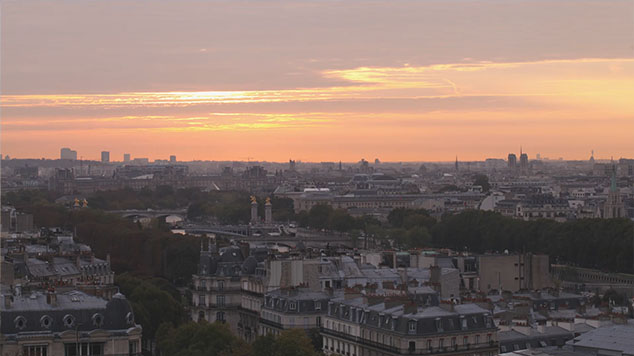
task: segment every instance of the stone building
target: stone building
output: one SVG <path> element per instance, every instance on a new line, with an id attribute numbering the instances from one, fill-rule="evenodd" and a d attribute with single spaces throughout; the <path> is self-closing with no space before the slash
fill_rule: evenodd
<path id="1" fill-rule="evenodd" d="M 297 328 L 308 330 L 322 327 L 321 319 L 325 311 L 331 296 L 324 292 L 316 292 L 303 288 L 291 288 L 287 289 L 280 289 L 270 292 L 265 295 L 261 313 L 260 324 L 260 334 L 265 335 L 270 334 L 277 335 L 283 330 Z"/>
<path id="2" fill-rule="evenodd" d="M 193 283 L 191 317 L 193 321 L 205 320 L 209 322 L 217 322 L 227 323 L 234 333 L 238 332 L 239 313 L 238 309 L 241 305 L 241 278 L 244 259 L 242 252 L 238 247 L 221 248 L 218 252 L 216 247 L 210 243 L 207 250 L 201 249 L 199 268 L 198 274 L 192 276 Z"/>
<path id="3" fill-rule="evenodd" d="M 34 292 L 29 295 L 19 295 L 5 294 L 0 305 L 1 332 L 0 355 L 19 355 L 40 356 L 61 355 L 67 356 L 86 355 L 141 355 L 141 326 L 135 323 L 133 311 L 130 304 L 122 294 L 115 294 L 110 301 L 80 292 L 56 293 L 53 289 L 46 292 Z"/>
<path id="4" fill-rule="evenodd" d="M 324 318 L 322 333 L 323 339 L 323 350 L 326 355 L 373 356 L 416 354 L 424 354 L 431 355 L 438 354 L 490 356 L 498 354 L 497 329 L 490 314 L 485 310 L 473 304 L 454 305 L 446 304 L 439 306 L 421 306 L 407 299 L 391 299 L 385 298 L 374 301 L 367 297 L 348 298 L 344 297 L 331 300 Z"/>

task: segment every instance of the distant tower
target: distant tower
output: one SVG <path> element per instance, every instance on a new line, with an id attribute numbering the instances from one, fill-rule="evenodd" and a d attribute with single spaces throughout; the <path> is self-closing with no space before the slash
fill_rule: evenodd
<path id="1" fill-rule="evenodd" d="M 613 166 L 612 172 L 610 189 L 608 194 L 608 198 L 604 205 L 603 212 L 603 218 L 621 218 L 626 216 L 625 206 L 621 198 L 620 192 L 617 186 L 616 181 L 616 166 Z"/>
<path id="2" fill-rule="evenodd" d="M 529 165 L 528 164 L 528 156 L 525 152 L 524 154 L 521 147 L 520 148 L 520 170 L 522 174 L 527 174 L 528 172 Z"/>
<path id="3" fill-rule="evenodd" d="M 289 160 L 289 171 L 294 172 L 296 169 L 296 161 L 294 160 Z"/>
<path id="4" fill-rule="evenodd" d="M 594 165 L 595 161 L 594 154 L 594 150 L 591 150 L 591 156 L 589 160 L 589 163 L 592 165 Z"/>
<path id="5" fill-rule="evenodd" d="M 130 157 L 131 157 L 129 153 L 125 153 L 123 157 L 123 160 L 125 163 L 130 162 Z"/>
<path id="6" fill-rule="evenodd" d="M 459 165 L 458 156 L 456 156 L 455 165 L 455 171 L 459 171 Z"/>
<path id="7" fill-rule="evenodd" d="M 102 151 L 101 154 L 101 162 L 104 163 L 109 163 L 110 159 L 110 153 L 107 151 Z"/>
<path id="8" fill-rule="evenodd" d="M 255 196 L 251 196 L 251 223 L 256 224 L 254 223 L 258 223 L 258 204 Z"/>
<path id="9" fill-rule="evenodd" d="M 174 155 L 170 155 L 170 160 L 169 158 L 170 163 L 174 164 L 175 162 L 176 164 L 176 156 Z"/>
<path id="10" fill-rule="evenodd" d="M 511 170 L 515 170 L 517 167 L 517 157 L 515 154 L 511 153 L 508 156 L 508 168 Z"/>
<path id="11" fill-rule="evenodd" d="M 342 171 L 342 161 L 339 161 L 339 171 Z"/>
<path id="12" fill-rule="evenodd" d="M 265 209 L 265 223 L 268 224 L 272 224 L 273 221 L 272 216 L 272 204 L 270 198 L 266 198 Z"/>

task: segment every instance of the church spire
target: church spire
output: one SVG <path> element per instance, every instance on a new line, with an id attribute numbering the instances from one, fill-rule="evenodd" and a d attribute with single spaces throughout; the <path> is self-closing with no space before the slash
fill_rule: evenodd
<path id="1" fill-rule="evenodd" d="M 617 167 L 613 166 L 611 178 L 611 181 L 610 192 L 617 192 L 616 173 L 616 168 Z"/>

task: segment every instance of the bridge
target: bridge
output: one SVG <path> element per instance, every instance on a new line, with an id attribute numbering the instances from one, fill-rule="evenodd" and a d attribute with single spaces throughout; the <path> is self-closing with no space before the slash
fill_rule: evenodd
<path id="1" fill-rule="evenodd" d="M 113 210 L 107 211 L 110 213 L 119 215 L 125 218 L 163 218 L 169 216 L 175 216 L 179 217 L 184 220 L 187 216 L 187 208 L 183 208 L 181 209 L 175 209 L 157 210 L 149 209 L 143 210 L 139 209 L 123 210 Z"/>
<path id="2" fill-rule="evenodd" d="M 337 247 L 353 247 L 352 239 L 349 235 L 340 233 L 328 233 L 303 229 L 298 229 L 296 235 L 279 234 L 280 228 L 276 227 L 266 226 L 236 225 L 238 226 L 226 225 L 221 225 L 213 226 L 186 226 L 184 230 L 188 234 L 212 234 L 229 237 L 252 244 L 279 244 L 294 247 L 301 242 L 307 247 L 324 247 L 328 246 Z"/>

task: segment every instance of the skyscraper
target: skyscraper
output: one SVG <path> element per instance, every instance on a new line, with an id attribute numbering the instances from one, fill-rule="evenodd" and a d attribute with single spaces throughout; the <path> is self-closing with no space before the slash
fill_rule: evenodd
<path id="1" fill-rule="evenodd" d="M 123 161 L 127 163 L 128 162 L 130 162 L 130 155 L 129 153 L 125 153 L 123 157 Z"/>
<path id="2" fill-rule="evenodd" d="M 104 163 L 109 163 L 110 159 L 110 155 L 109 151 L 102 151 L 101 154 L 101 162 Z"/>

